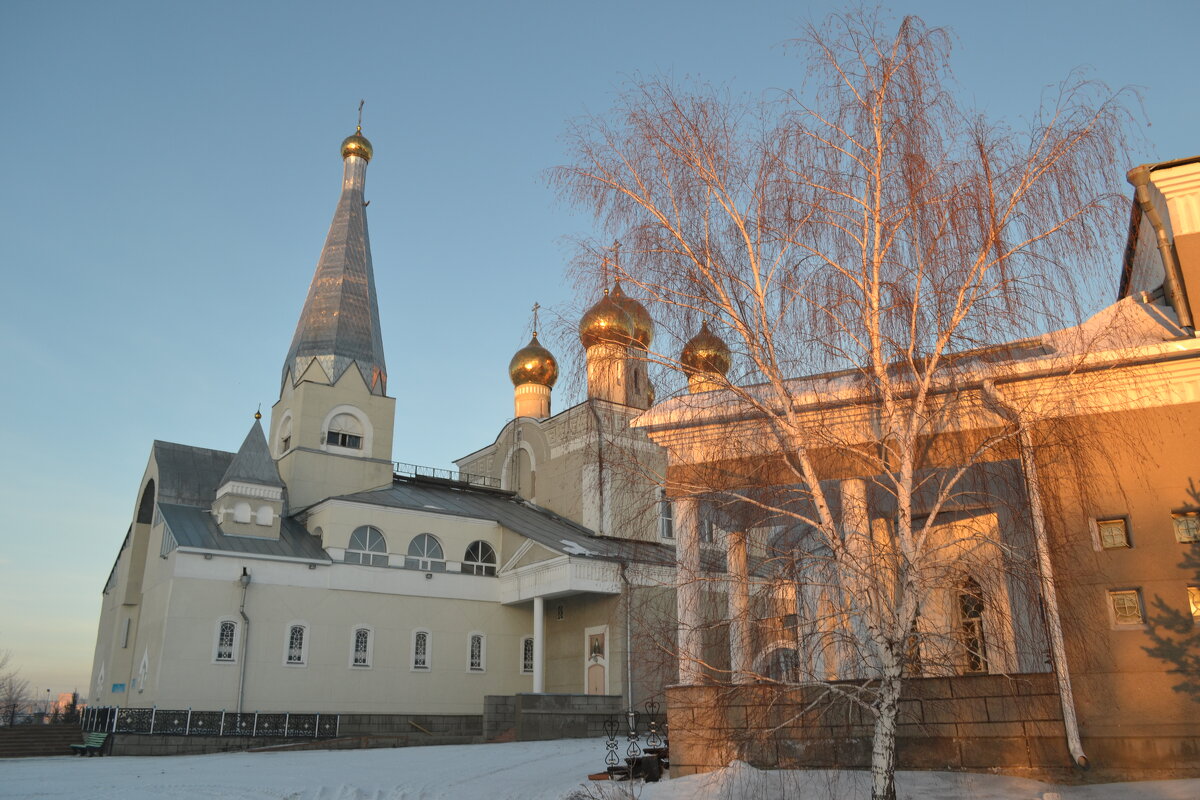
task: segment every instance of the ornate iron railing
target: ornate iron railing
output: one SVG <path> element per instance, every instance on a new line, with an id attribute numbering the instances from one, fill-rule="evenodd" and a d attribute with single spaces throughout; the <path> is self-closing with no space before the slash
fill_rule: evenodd
<path id="1" fill-rule="evenodd" d="M 81 726 L 84 731 L 130 734 L 196 736 L 266 736 L 308 738 L 323 738 L 336 737 L 339 733 L 340 715 L 314 713 L 197 711 L 189 709 L 130 708 L 114 707 L 87 707 L 81 713 Z"/>

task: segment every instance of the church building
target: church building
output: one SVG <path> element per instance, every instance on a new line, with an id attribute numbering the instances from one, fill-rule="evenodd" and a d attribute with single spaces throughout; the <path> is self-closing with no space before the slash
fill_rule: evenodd
<path id="1" fill-rule="evenodd" d="M 637 350 L 648 347 L 653 327 L 646 309 L 616 286 L 585 315 L 580 328 L 588 359 L 588 399 L 554 415 L 550 398 L 559 365 L 536 337 L 513 357 L 509 372 L 515 387 L 514 417 L 493 443 L 459 460 L 460 473 L 393 463 L 394 397 L 390 397 L 364 200 L 364 182 L 373 147 L 360 131 L 344 140 L 342 192 L 282 369 L 279 397 L 265 430 L 258 414 L 236 453 L 156 440 L 138 491 L 135 513 L 104 590 L 90 694 L 93 705 L 337 713 L 479 714 L 486 696 L 544 692 L 618 696 L 640 704 L 665 681 L 645 658 L 633 665 L 627 651 L 635 637 L 670 636 L 670 629 L 630 622 L 628 600 L 639 586 L 654 594 L 671 583 L 672 529 L 662 522 L 654 481 L 621 469 L 616 450 L 633 450 L 650 475 L 666 467 L 661 451 L 628 423 L 652 403 L 653 392 Z"/>

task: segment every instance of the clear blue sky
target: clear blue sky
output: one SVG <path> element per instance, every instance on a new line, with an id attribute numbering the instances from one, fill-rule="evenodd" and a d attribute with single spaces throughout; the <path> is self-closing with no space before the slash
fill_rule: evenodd
<path id="1" fill-rule="evenodd" d="M 366 188 L 391 394 L 398 398 L 394 459 L 440 466 L 491 441 L 513 408 L 506 363 L 528 337 L 528 309 L 535 300 L 568 319 L 583 305 L 565 276 L 566 236 L 591 234 L 590 220 L 556 204 L 543 172 L 563 160 L 560 135 L 568 118 L 605 110 L 624 81 L 639 74 L 697 77 L 753 93 L 799 84 L 802 65 L 781 46 L 805 19 L 822 17 L 839 3 L 677 1 L 388 3 L 242 2 L 7 2 L 0 5 L 0 206 L 5 307 L 0 317 L 5 445 L 0 460 L 0 641 L 39 691 L 87 690 L 101 591 L 132 514 L 137 486 L 154 438 L 224 449 L 237 448 L 259 403 L 267 410 L 278 396 L 281 365 L 339 192 L 341 139 L 352 131 L 358 99 L 367 98 L 364 131 L 376 146 Z M 953 30 L 955 71 L 965 97 L 997 117 L 1031 114 L 1044 88 L 1080 66 L 1114 86 L 1140 86 L 1145 104 L 1136 108 L 1146 139 L 1132 163 L 1200 153 L 1194 50 L 1200 7 L 1192 0 L 1163 0 L 1138 9 L 1126 2 L 914 2 L 892 6 Z M 569 371 L 578 343 L 564 338 L 548 342 Z M 556 409 L 578 399 L 578 382 L 563 380 L 555 394 Z M 1116 251 L 1097 255 L 1097 268 L 1117 271 Z"/>

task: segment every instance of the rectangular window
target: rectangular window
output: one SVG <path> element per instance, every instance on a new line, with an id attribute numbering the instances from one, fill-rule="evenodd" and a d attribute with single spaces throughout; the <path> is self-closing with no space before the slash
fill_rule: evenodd
<path id="1" fill-rule="evenodd" d="M 128 648 L 131 625 L 131 617 L 126 617 L 123 624 L 121 640 L 121 648 Z"/>
<path id="2" fill-rule="evenodd" d="M 1187 587 L 1190 611 L 1194 624 L 1200 624 L 1200 587 L 1194 586 Z"/>
<path id="3" fill-rule="evenodd" d="M 1130 548 L 1130 544 L 1128 534 L 1127 523 L 1124 518 L 1096 520 L 1101 546 L 1105 549 Z"/>
<path id="4" fill-rule="evenodd" d="M 1176 540 L 1182 543 L 1195 543 L 1200 542 L 1200 512 L 1194 511 L 1189 511 L 1172 514 Z"/>
<path id="5" fill-rule="evenodd" d="M 525 674 L 531 674 L 534 669 L 534 639 L 531 637 L 525 637 L 522 641 L 522 664 L 521 671 Z"/>
<path id="6" fill-rule="evenodd" d="M 671 502 L 666 496 L 665 490 L 659 489 L 659 537 L 665 540 L 674 540 L 673 514 L 673 507 Z"/>
<path id="7" fill-rule="evenodd" d="M 362 443 L 362 437 L 358 435 L 337 431 L 330 430 L 327 434 L 326 444 L 353 449 L 361 449 Z"/>
<path id="8" fill-rule="evenodd" d="M 712 522 L 708 520 L 701 520 L 699 526 L 699 540 L 701 544 L 712 544 L 714 541 L 714 526 Z"/>
<path id="9" fill-rule="evenodd" d="M 1114 590 L 1108 592 L 1113 618 L 1114 626 L 1141 626 L 1144 622 L 1140 593 L 1140 590 Z"/>

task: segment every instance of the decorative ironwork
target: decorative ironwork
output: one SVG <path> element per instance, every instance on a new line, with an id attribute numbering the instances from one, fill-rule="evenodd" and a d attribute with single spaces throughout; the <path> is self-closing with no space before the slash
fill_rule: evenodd
<path id="1" fill-rule="evenodd" d="M 617 735 L 619 724 L 615 718 L 610 718 L 604 721 L 604 729 L 607 737 L 605 763 L 610 774 L 616 769 L 621 769 L 620 762 L 620 758 L 617 752 L 618 748 Z"/>
<path id="2" fill-rule="evenodd" d="M 645 707 L 648 720 L 648 731 L 645 742 L 647 753 L 652 750 L 656 751 L 663 747 L 663 739 L 657 728 L 657 718 L 661 709 L 661 704 L 652 700 L 645 703 Z"/>
<path id="3" fill-rule="evenodd" d="M 108 732 L 125 734 L 195 736 L 229 736 L 246 737 L 279 736 L 293 738 L 324 738 L 338 736 L 341 716 L 332 714 L 294 714 L 283 712 L 262 713 L 254 712 L 196 711 L 185 709 L 95 707 L 85 709 L 81 716 L 81 728 L 87 732 Z"/>
<path id="4" fill-rule="evenodd" d="M 630 709 L 626 714 L 628 725 L 628 731 L 627 735 L 628 745 L 626 750 L 627 762 L 631 763 L 642 756 L 642 751 L 639 742 L 639 735 L 637 730 L 637 726 L 639 718 L 639 713 Z"/>

